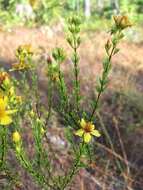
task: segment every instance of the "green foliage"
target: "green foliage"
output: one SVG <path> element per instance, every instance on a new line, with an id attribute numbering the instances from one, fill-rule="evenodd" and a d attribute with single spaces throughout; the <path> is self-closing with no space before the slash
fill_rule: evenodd
<path id="1" fill-rule="evenodd" d="M 62 11 L 65 0 L 60 1 L 54 0 L 51 1 L 47 0 L 42 0 L 44 1 L 40 1 L 40 2 L 36 8 L 35 7 L 36 22 L 40 23 L 41 24 L 50 23 L 50 22 L 55 20 L 59 18 L 60 16 L 61 18 L 62 12 Z"/>
<path id="2" fill-rule="evenodd" d="M 85 21 L 85 2 L 84 0 L 80 0 L 76 1 L 77 0 L 67 1 L 63 0 L 59 1 L 55 0 L 44 0 L 38 1 L 40 0 L 35 0 L 32 7 L 33 11 L 33 18 L 26 18 L 25 15 L 20 16 L 20 15 L 16 13 L 16 7 L 18 4 L 25 5 L 30 5 L 30 0 L 9 0 L 5 1 L 1 0 L 0 3 L 0 22 L 11 26 L 16 24 L 21 23 L 29 25 L 42 24 L 49 24 L 54 23 L 63 17 L 65 18 L 70 15 L 70 14 L 75 13 L 82 16 L 82 21 Z M 103 25 L 108 22 L 109 19 L 111 19 L 112 15 L 116 13 L 117 15 L 120 11 L 121 14 L 129 15 L 131 19 L 137 23 L 141 23 L 143 19 L 143 12 L 142 10 L 143 4 L 142 0 L 123 0 L 119 1 L 118 8 L 112 3 L 110 1 L 106 1 L 102 2 L 102 7 L 100 7 L 96 1 L 91 0 L 90 2 L 91 16 L 90 18 L 86 19 L 86 24 L 88 28 L 91 27 L 91 31 L 93 29 L 99 29 L 100 23 L 102 21 L 103 21 Z"/>

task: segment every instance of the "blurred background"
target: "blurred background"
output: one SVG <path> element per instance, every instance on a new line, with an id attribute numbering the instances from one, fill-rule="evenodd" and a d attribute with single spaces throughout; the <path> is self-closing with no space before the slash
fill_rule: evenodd
<path id="1" fill-rule="evenodd" d="M 16 63 L 15 51 L 19 44 L 30 44 L 40 52 L 36 59 L 39 76 L 39 86 L 41 95 L 41 99 L 46 105 L 47 82 L 44 64 L 52 48 L 57 46 L 61 46 L 66 49 L 70 56 L 70 48 L 65 40 L 66 24 L 66 19 L 74 13 L 80 16 L 82 20 L 82 29 L 81 33 L 82 43 L 79 49 L 80 57 L 80 70 L 81 92 L 87 100 L 83 104 L 88 113 L 90 100 L 96 97 L 95 85 L 102 68 L 102 61 L 105 54 L 104 49 L 104 45 L 109 35 L 108 31 L 113 22 L 112 15 L 119 14 L 127 15 L 133 24 L 133 27 L 126 30 L 124 39 L 119 45 L 120 51 L 113 59 L 113 66 L 110 78 L 110 82 L 106 93 L 102 96 L 101 107 L 97 114 L 96 125 L 102 132 L 102 137 L 98 142 L 93 142 L 93 164 L 84 170 L 82 170 L 71 185 L 70 189 L 77 190 L 143 190 L 143 0 L 0 0 L 0 66 L 4 67 L 6 70 L 10 68 L 12 63 Z M 54 112 L 54 106 L 53 108 L 54 115 L 51 121 L 51 127 L 48 133 L 49 142 L 53 145 L 54 149 L 58 156 L 56 161 L 57 165 L 65 163 L 68 167 L 70 162 L 67 143 L 64 136 L 64 124 L 59 114 Z M 32 190 L 38 189 L 34 183 L 31 183 L 31 178 L 23 171 L 21 175 L 23 176 L 21 184 L 18 188 L 16 185 L 13 189 Z M 68 58 L 63 66 L 67 83 L 70 89 L 71 65 L 71 60 Z M 26 140 L 30 142 L 30 133 L 27 133 Z M 31 147 L 30 143 L 27 143 L 29 151 Z"/>

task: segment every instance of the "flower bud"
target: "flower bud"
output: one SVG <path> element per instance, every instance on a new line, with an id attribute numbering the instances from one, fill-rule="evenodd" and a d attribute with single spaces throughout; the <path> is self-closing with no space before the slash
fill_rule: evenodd
<path id="1" fill-rule="evenodd" d="M 31 118 L 32 116 L 32 119 L 35 115 L 35 113 L 32 109 L 29 114 Z"/>
<path id="2" fill-rule="evenodd" d="M 52 55 L 55 60 L 55 61 L 59 61 L 60 63 L 64 61 L 66 57 L 64 50 L 62 48 L 58 48 L 58 47 L 54 49 Z"/>
<path id="3" fill-rule="evenodd" d="M 7 84 L 8 83 L 9 84 L 10 83 L 9 76 L 7 72 L 0 72 L 0 86 L 3 82 Z"/>
<path id="4" fill-rule="evenodd" d="M 44 135 L 45 133 L 45 131 L 43 127 L 41 127 L 41 135 Z"/>
<path id="5" fill-rule="evenodd" d="M 47 58 L 47 62 L 48 64 L 52 64 L 52 59 L 48 54 Z"/>
<path id="6" fill-rule="evenodd" d="M 41 120 L 38 118 L 36 118 L 36 122 L 39 123 L 41 123 Z"/>
<path id="7" fill-rule="evenodd" d="M 14 143 L 18 143 L 21 139 L 21 137 L 18 131 L 15 131 L 12 135 L 12 139 Z"/>
<path id="8" fill-rule="evenodd" d="M 108 55 L 110 49 L 112 45 L 110 40 L 108 39 L 106 44 L 105 45 L 105 49 Z"/>

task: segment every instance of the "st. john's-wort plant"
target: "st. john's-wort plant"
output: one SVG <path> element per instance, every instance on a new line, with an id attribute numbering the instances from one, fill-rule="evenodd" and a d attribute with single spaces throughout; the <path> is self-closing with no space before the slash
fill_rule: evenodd
<path id="1" fill-rule="evenodd" d="M 86 155 L 87 161 L 89 157 L 90 147 L 93 137 L 100 137 L 102 134 L 97 129 L 94 116 L 98 107 L 100 98 L 102 94 L 106 89 L 109 81 L 109 74 L 112 67 L 112 58 L 119 50 L 117 46 L 120 41 L 124 36 L 123 32 L 126 28 L 132 26 L 127 16 L 114 16 L 114 24 L 110 31 L 110 37 L 105 44 L 105 57 L 103 61 L 103 70 L 96 87 L 97 95 L 96 99 L 92 102 L 92 109 L 91 113 L 87 115 L 81 107 L 80 79 L 79 78 L 80 66 L 79 68 L 80 59 L 78 51 L 81 42 L 80 27 L 81 23 L 79 18 L 74 16 L 68 19 L 68 27 L 67 42 L 71 48 L 72 54 L 71 60 L 73 67 L 72 91 L 69 95 L 68 87 L 65 81 L 64 73 L 61 67 L 66 58 L 65 50 L 60 47 L 55 48 L 47 59 L 48 94 L 48 108 L 45 108 L 41 103 L 38 85 L 38 76 L 36 70 L 36 66 L 33 61 L 34 51 L 30 45 L 23 45 L 19 46 L 16 52 L 16 55 L 18 63 L 14 64 L 8 72 L 1 71 L 0 74 L 0 170 L 5 172 L 7 176 L 13 175 L 9 168 L 10 163 L 8 163 L 7 156 L 8 149 L 14 149 L 16 157 L 20 164 L 33 178 L 38 185 L 43 189 L 58 190 L 62 190 L 66 189 L 74 177 L 80 169 L 85 167 L 89 164 L 82 161 L 82 157 Z M 66 122 L 67 135 L 66 136 L 69 142 L 73 160 L 71 167 L 65 174 L 54 175 L 52 162 L 45 144 L 46 134 L 48 130 L 48 123 L 52 113 L 54 88 L 59 96 L 59 104 L 53 106 L 54 108 Z M 25 148 L 25 143 L 23 139 L 23 129 L 21 126 L 25 125 L 24 120 L 28 123 L 32 132 L 34 141 L 33 145 L 35 150 L 34 158 L 31 160 L 28 155 Z M 19 74 L 19 80 L 9 75 L 13 72 Z M 10 134 L 12 137 L 13 147 L 9 141 Z M 17 96 L 16 94 L 20 94 L 22 96 Z M 14 180 L 12 176 L 10 180 Z"/>

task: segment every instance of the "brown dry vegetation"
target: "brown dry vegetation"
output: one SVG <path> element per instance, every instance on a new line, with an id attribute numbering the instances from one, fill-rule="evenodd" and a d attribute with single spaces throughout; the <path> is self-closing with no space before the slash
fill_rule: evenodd
<path id="1" fill-rule="evenodd" d="M 79 174 L 70 188 L 72 190 L 114 190 L 124 190 L 122 183 L 123 181 L 123 175 L 131 189 L 139 190 L 143 190 L 143 151 L 143 118 L 142 120 L 143 111 L 143 44 L 135 44 L 131 42 L 123 41 L 120 45 L 121 51 L 115 57 L 113 60 L 113 67 L 111 75 L 111 80 L 107 91 L 102 98 L 102 106 L 97 115 L 97 124 L 103 133 L 103 137 L 98 144 L 95 144 L 96 147 L 95 152 L 96 166 L 93 165 L 85 170 L 81 170 Z M 68 50 L 68 54 L 70 54 L 69 48 L 64 38 L 63 34 L 60 30 L 55 33 L 49 30 L 39 28 L 35 29 L 19 28 L 15 28 L 8 32 L 0 32 L 0 66 L 7 68 L 16 61 L 15 58 L 14 52 L 18 45 L 26 43 L 30 43 L 31 44 L 42 53 L 42 58 L 45 59 L 50 50 L 56 46 L 61 46 Z M 101 71 L 102 65 L 101 65 L 104 54 L 104 44 L 109 35 L 103 32 L 101 33 L 83 33 L 82 36 L 83 41 L 80 50 L 80 55 L 81 59 L 80 64 L 81 71 L 80 73 L 82 92 L 86 98 L 94 98 L 95 96 L 94 88 L 97 77 Z M 62 169 L 58 167 L 65 164 L 66 167 L 70 166 L 71 159 L 63 133 L 63 128 L 57 128 L 65 124 L 60 122 L 61 118 L 55 114 L 54 119 L 51 119 L 51 126 L 52 128 L 47 131 L 50 137 L 48 140 L 57 155 L 55 162 L 56 168 Z M 14 188 L 17 190 L 34 190 L 39 189 L 31 182 L 31 178 L 21 169 L 19 173 L 23 176 L 21 184 Z M 40 89 L 41 87 L 43 101 L 46 101 L 46 80 L 43 67 L 40 67 L 39 71 L 40 81 Z M 63 67 L 65 71 L 66 76 L 71 76 L 70 73 L 71 64 L 70 60 L 67 60 Z M 122 174 L 119 175 L 116 163 L 118 160 L 124 164 L 125 170 Z M 28 147 L 30 151 L 32 145 L 31 134 L 29 133 L 23 138 L 28 140 Z M 111 144 L 104 131 L 104 127 L 109 131 Z M 63 142 L 62 147 L 58 147 L 56 141 L 59 141 Z M 42 61 L 38 58 L 38 65 L 42 66 Z M 84 104 L 89 112 L 88 101 Z M 70 88 L 70 77 L 66 77 Z M 13 165 L 17 165 L 13 159 Z M 112 146 L 112 144 L 114 145 L 114 151 Z M 127 171 L 129 167 L 131 171 Z"/>

